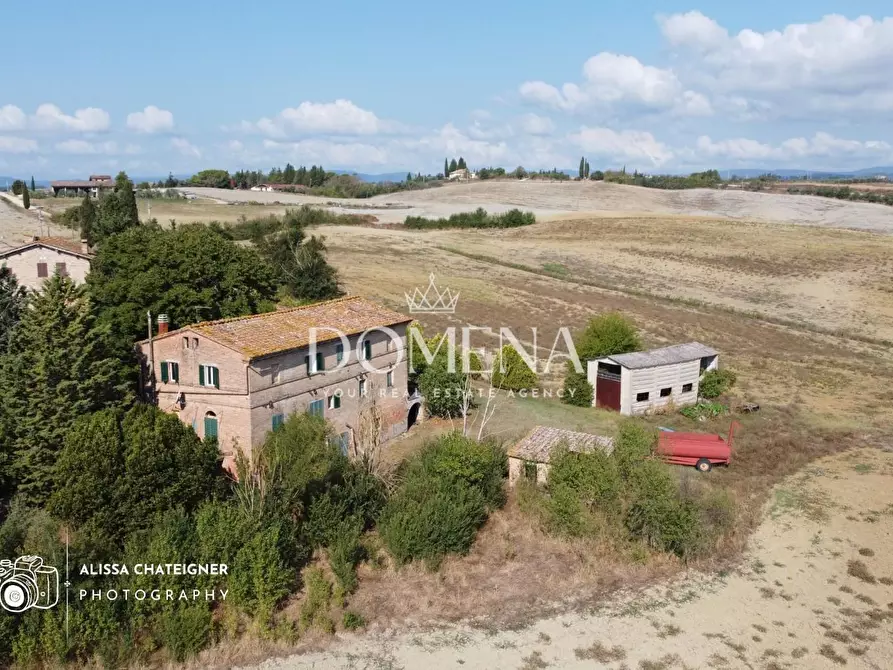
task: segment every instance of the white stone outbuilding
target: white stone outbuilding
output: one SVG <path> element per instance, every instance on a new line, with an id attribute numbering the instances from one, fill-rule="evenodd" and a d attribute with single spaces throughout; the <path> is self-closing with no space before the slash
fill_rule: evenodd
<path id="1" fill-rule="evenodd" d="M 587 379 L 593 387 L 593 406 L 616 410 L 625 415 L 643 414 L 665 406 L 671 402 L 678 407 L 697 403 L 700 380 L 705 371 L 718 367 L 718 353 L 713 349 L 697 342 L 692 342 L 648 351 L 613 355 L 588 362 Z"/>
<path id="2" fill-rule="evenodd" d="M 524 476 L 541 484 L 547 481 L 551 457 L 554 450 L 560 446 L 564 446 L 570 451 L 583 453 L 602 448 L 607 453 L 613 453 L 613 440 L 608 437 L 550 427 L 536 426 L 517 443 L 507 451 L 509 467 L 509 484 L 513 485 Z"/>

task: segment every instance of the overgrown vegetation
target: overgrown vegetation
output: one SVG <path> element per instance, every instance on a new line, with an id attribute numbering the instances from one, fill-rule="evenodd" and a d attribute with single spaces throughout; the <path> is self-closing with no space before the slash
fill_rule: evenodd
<path id="1" fill-rule="evenodd" d="M 715 188 L 723 182 L 718 170 L 710 170 L 683 175 L 648 175 L 635 172 L 631 174 L 626 172 L 625 166 L 621 171 L 605 171 L 603 177 L 604 181 L 641 186 L 651 188 L 678 190 L 682 189 L 703 188 Z"/>
<path id="2" fill-rule="evenodd" d="M 708 370 L 702 377 L 699 384 L 699 396 L 708 399 L 713 399 L 718 398 L 728 392 L 734 385 L 737 379 L 736 374 L 731 370 L 723 368 Z"/>
<path id="3" fill-rule="evenodd" d="M 674 554 L 685 560 L 709 554 L 718 540 L 732 529 L 735 517 L 735 504 L 726 492 L 687 480 L 679 482 L 668 466 L 653 456 L 656 435 L 654 430 L 638 420 L 630 419 L 621 424 L 611 455 L 602 450 L 580 453 L 562 449 L 552 455 L 547 484 L 544 490 L 526 491 L 527 508 L 537 514 L 546 529 L 555 534 L 571 537 L 587 538 L 614 545 L 625 552 L 637 547 Z"/>
<path id="4" fill-rule="evenodd" d="M 421 559 L 434 569 L 447 554 L 465 554 L 470 549 L 478 530 L 492 510 L 502 506 L 505 501 L 503 482 L 507 472 L 506 454 L 499 445 L 489 442 L 477 442 L 454 432 L 436 439 L 403 464 L 399 473 L 401 484 L 383 510 L 379 527 L 382 538 L 398 564 Z"/>
<path id="5" fill-rule="evenodd" d="M 431 219 L 423 217 L 410 216 L 406 218 L 404 224 L 407 228 L 420 230 L 427 229 L 473 228 L 507 228 L 524 226 L 536 223 L 535 215 L 531 212 L 523 212 L 515 208 L 502 214 L 489 214 L 481 207 L 472 212 L 465 212 L 454 214 L 447 218 Z"/>
<path id="6" fill-rule="evenodd" d="M 503 346 L 494 359 L 491 382 L 494 387 L 507 390 L 518 391 L 536 387 L 539 381 L 535 371 L 530 368 L 514 346 L 508 344 Z"/>
<path id="7" fill-rule="evenodd" d="M 789 194 L 812 195 L 843 200 L 881 204 L 893 206 L 893 189 L 882 191 L 854 189 L 848 186 L 828 186 L 798 185 L 787 188 Z"/>

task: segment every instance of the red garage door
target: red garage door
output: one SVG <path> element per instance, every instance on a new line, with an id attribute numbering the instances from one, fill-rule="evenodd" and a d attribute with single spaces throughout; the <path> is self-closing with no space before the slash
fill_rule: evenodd
<path id="1" fill-rule="evenodd" d="M 597 373 L 596 390 L 596 406 L 617 411 L 620 411 L 621 403 L 621 386 L 620 367 L 603 363 L 599 363 L 599 368 Z"/>

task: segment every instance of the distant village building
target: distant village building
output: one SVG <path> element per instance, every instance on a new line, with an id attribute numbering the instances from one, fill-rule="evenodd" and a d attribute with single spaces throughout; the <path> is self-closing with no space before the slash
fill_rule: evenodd
<path id="1" fill-rule="evenodd" d="M 77 283 L 83 283 L 89 271 L 92 255 L 85 241 L 81 241 L 57 237 L 35 237 L 21 245 L 0 251 L 0 265 L 8 267 L 16 277 L 19 284 L 35 291 L 41 290 L 45 280 L 57 272 L 61 275 L 69 277 Z"/>
<path id="2" fill-rule="evenodd" d="M 509 484 L 513 485 L 523 478 L 539 483 L 546 483 L 553 453 L 562 446 L 570 451 L 581 453 L 602 449 L 609 453 L 613 453 L 613 440 L 608 437 L 550 427 L 536 426 L 516 444 L 507 450 L 509 469 Z"/>
<path id="3" fill-rule="evenodd" d="M 147 399 L 154 399 L 162 410 L 178 414 L 182 421 L 192 426 L 201 438 L 216 436 L 228 467 L 232 467 L 237 447 L 247 452 L 297 411 L 323 416 L 333 426 L 340 447 L 345 453 L 356 444 L 362 414 L 374 406 L 381 419 L 380 439 L 384 441 L 402 433 L 422 418 L 422 398 L 415 392 L 409 394 L 406 331 L 410 318 L 360 297 L 348 297 L 274 312 L 194 324 L 169 332 L 166 315 L 158 316 L 158 334 L 139 343 L 144 363 L 143 376 Z M 319 328 L 317 354 L 310 357 L 310 328 Z M 397 344 L 382 328 L 391 328 L 399 337 L 403 350 Z M 349 346 L 344 346 L 334 330 L 347 335 Z M 360 360 L 380 372 L 370 373 Z"/>
<path id="4" fill-rule="evenodd" d="M 678 407 L 697 403 L 700 377 L 708 370 L 717 368 L 718 362 L 718 352 L 698 342 L 692 342 L 648 351 L 614 355 L 588 362 L 587 379 L 594 389 L 593 406 L 615 410 L 625 415 L 643 414 L 665 406 L 671 402 Z"/>
<path id="5" fill-rule="evenodd" d="M 477 178 L 477 173 L 472 172 L 465 168 L 460 168 L 449 173 L 448 178 L 450 180 L 456 180 L 463 181 Z"/>
<path id="6" fill-rule="evenodd" d="M 84 195 L 88 194 L 97 198 L 102 190 L 110 189 L 114 189 L 115 185 L 113 178 L 109 175 L 91 175 L 87 181 L 68 181 L 64 180 L 51 182 L 50 185 L 55 196 L 61 195 Z"/>

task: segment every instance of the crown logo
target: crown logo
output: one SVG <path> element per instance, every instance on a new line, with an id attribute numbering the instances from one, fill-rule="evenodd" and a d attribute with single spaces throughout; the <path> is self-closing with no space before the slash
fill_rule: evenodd
<path id="1" fill-rule="evenodd" d="M 454 313 L 459 296 L 459 291 L 454 294 L 448 287 L 442 292 L 435 286 L 435 276 L 432 272 L 429 277 L 429 284 L 423 293 L 417 286 L 412 295 L 404 293 L 410 313 Z"/>

